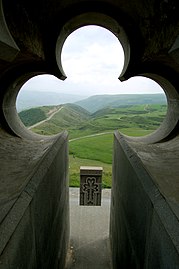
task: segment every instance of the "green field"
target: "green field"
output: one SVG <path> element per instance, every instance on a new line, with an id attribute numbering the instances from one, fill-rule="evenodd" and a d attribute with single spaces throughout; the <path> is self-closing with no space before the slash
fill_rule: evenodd
<path id="1" fill-rule="evenodd" d="M 78 186 L 79 188 L 79 178 L 80 166 L 99 166 L 103 167 L 103 187 L 108 188 L 112 187 L 111 186 L 112 172 L 112 165 L 113 143 L 113 134 L 105 134 L 103 135 L 90 137 L 72 141 L 69 143 L 70 163 L 69 175 L 70 181 L 70 186 L 76 187 Z"/>
<path id="2" fill-rule="evenodd" d="M 65 105 L 62 110 L 57 113 L 51 120 L 47 121 L 32 129 L 35 132 L 40 134 L 49 135 L 56 134 L 66 129 L 69 133 L 69 139 L 105 132 L 112 132 L 115 130 L 119 130 L 124 133 L 129 135 L 136 136 L 145 135 L 157 129 L 163 120 L 166 114 L 166 105 L 154 104 L 152 105 L 140 105 L 128 106 L 116 108 L 106 108 L 98 111 L 90 115 L 88 112 L 77 110 L 77 108 Z"/>
<path id="3" fill-rule="evenodd" d="M 70 163 L 70 167 L 69 171 L 70 179 L 70 186 L 77 187 L 79 187 L 79 178 L 80 166 L 99 166 L 103 167 L 103 188 L 110 188 L 111 186 L 112 172 L 112 163 L 113 141 L 113 134 L 104 134 L 104 135 L 89 137 L 76 140 L 70 142 L 69 145 L 70 159 L 69 157 Z"/>
<path id="4" fill-rule="evenodd" d="M 53 117 L 32 129 L 35 132 L 40 134 L 49 135 L 55 134 L 67 130 L 69 133 L 69 140 L 70 138 L 69 147 L 69 167 L 70 165 L 69 172 L 70 186 L 79 186 L 80 166 L 103 166 L 103 187 L 109 188 L 111 187 L 112 173 L 113 141 L 113 134 L 116 129 L 129 136 L 142 136 L 150 134 L 158 128 L 165 117 L 167 106 L 164 104 L 153 104 L 135 105 L 116 107 L 107 107 L 97 111 L 92 114 L 77 105 L 69 104 L 54 107 L 46 107 L 31 109 L 28 115 L 28 110 L 20 114 L 24 116 L 24 123 L 28 126 L 44 119 L 47 119 L 56 108 L 56 111 Z M 57 110 L 61 107 L 63 108 L 58 111 Z M 99 135 L 104 132 L 106 134 Z"/>
<path id="5" fill-rule="evenodd" d="M 72 187 L 79 187 L 80 179 L 80 166 L 94 166 L 103 167 L 102 184 L 103 188 L 111 188 L 112 172 L 112 168 L 111 164 L 107 164 L 102 162 L 89 159 L 83 159 L 76 157 L 74 159 L 73 155 L 69 155 L 69 185 Z"/>
<path id="6" fill-rule="evenodd" d="M 111 134 L 107 134 L 103 135 L 86 138 L 83 138 L 79 140 L 72 141 L 70 142 L 69 153 L 79 158 L 92 160 L 99 161 L 110 164 L 112 163 L 112 151 L 113 151 L 112 147 L 113 135 Z"/>
<path id="7" fill-rule="evenodd" d="M 69 154 L 70 152 L 69 161 L 69 174 L 70 186 L 75 187 L 79 187 L 80 171 L 80 166 L 99 166 L 103 167 L 103 177 L 102 175 L 103 183 L 103 188 L 111 188 L 112 182 L 112 169 L 113 147 L 113 133 L 107 134 L 97 136 L 85 137 L 80 139 L 69 142 Z M 134 134 L 138 136 L 145 135 L 151 132 L 151 131 L 140 130 L 140 128 L 134 130 L 129 128 L 125 130 L 121 130 L 127 135 L 132 135 Z"/>

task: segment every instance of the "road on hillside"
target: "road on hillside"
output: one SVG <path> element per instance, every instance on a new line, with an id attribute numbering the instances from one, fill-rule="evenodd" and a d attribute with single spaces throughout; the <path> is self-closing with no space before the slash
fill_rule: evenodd
<path id="1" fill-rule="evenodd" d="M 44 123 L 48 121 L 56 114 L 63 109 L 63 106 L 61 107 L 56 111 L 52 113 L 49 117 L 44 120 L 41 121 L 27 128 L 29 129 L 29 130 L 40 125 L 40 124 Z M 71 139 L 68 141 L 71 142 L 77 140 L 83 139 L 84 138 L 88 138 L 92 137 L 99 136 L 107 134 L 112 134 L 115 132 L 101 132 L 103 133 L 98 133 L 84 136 Z"/>
<path id="2" fill-rule="evenodd" d="M 28 129 L 31 129 L 38 126 L 39 125 L 48 121 L 57 113 L 63 109 L 63 106 L 61 107 L 56 111 L 52 113 L 49 117 L 44 120 L 41 121 L 29 127 Z"/>
<path id="3" fill-rule="evenodd" d="M 115 132 L 103 132 L 101 133 L 93 134 L 84 136 L 71 139 L 68 141 L 71 142 L 77 140 L 83 139 L 84 138 L 88 138 L 92 137 L 99 136 L 107 134 L 112 134 Z"/>

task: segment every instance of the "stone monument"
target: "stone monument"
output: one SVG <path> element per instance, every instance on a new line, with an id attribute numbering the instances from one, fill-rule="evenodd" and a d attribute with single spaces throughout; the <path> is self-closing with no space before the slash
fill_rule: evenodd
<path id="1" fill-rule="evenodd" d="M 100 206 L 101 204 L 101 200 L 102 182 L 102 173 L 103 169 L 102 167 L 82 166 L 80 168 L 80 205 L 89 206 Z"/>

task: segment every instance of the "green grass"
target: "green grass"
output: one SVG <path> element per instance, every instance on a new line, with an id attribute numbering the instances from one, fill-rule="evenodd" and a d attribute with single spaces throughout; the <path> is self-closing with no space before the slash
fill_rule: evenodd
<path id="1" fill-rule="evenodd" d="M 69 170 L 70 186 L 79 187 L 80 173 L 80 166 L 103 166 L 103 187 L 110 188 L 111 186 L 112 172 L 113 140 L 113 134 L 114 130 L 118 130 L 122 133 L 129 136 L 144 136 L 149 134 L 156 130 L 163 120 L 166 114 L 166 105 L 155 104 L 155 105 L 146 105 L 138 105 L 115 108 L 106 108 L 96 112 L 90 116 L 83 111 L 73 106 L 67 106 L 53 116 L 51 120 L 44 123 L 32 129 L 35 132 L 46 135 L 50 135 L 58 133 L 64 130 L 69 131 L 69 139 L 80 138 L 76 140 L 69 142 L 69 151 L 70 155 Z M 90 137 L 83 137 L 93 134 L 98 134 L 105 132 L 112 132 L 108 134 Z M 48 107 L 43 107 L 42 111 L 46 116 L 49 111 Z M 53 110 L 53 107 L 49 108 Z"/>
<path id="2" fill-rule="evenodd" d="M 44 111 L 40 108 L 32 108 L 32 109 L 21 111 L 19 114 L 19 116 L 21 120 L 24 124 L 24 125 L 28 127 L 34 124 L 47 118 L 47 117 Z"/>
<path id="3" fill-rule="evenodd" d="M 80 129 L 84 122 L 88 121 L 89 115 L 85 110 L 71 104 L 66 104 L 68 105 L 63 105 L 63 109 L 61 110 L 53 116 L 50 120 L 40 124 L 32 129 L 32 131 L 39 134 L 50 135 L 57 134 L 65 130 L 71 131 L 70 132 L 70 133 L 74 131 L 74 132 L 78 131 L 76 137 L 78 137 L 79 132 Z M 86 135 L 89 132 L 85 132 Z"/>
<path id="4" fill-rule="evenodd" d="M 147 130 L 139 128 L 122 128 L 118 130 L 120 131 L 120 132 L 128 136 L 138 137 L 139 136 L 145 136 L 150 134 L 155 130 Z"/>
<path id="5" fill-rule="evenodd" d="M 90 137 L 85 137 L 78 140 L 71 141 L 69 144 L 69 150 L 70 154 L 69 161 L 69 177 L 70 181 L 69 183 L 71 187 L 79 187 L 80 175 L 80 166 L 99 166 L 103 167 L 103 177 L 102 175 L 103 188 L 111 188 L 112 182 L 112 169 L 113 147 L 113 134 L 106 134 L 98 136 Z M 152 130 L 142 130 L 139 128 L 134 129 L 127 128 L 119 131 L 127 135 L 134 136 L 140 136 L 149 134 Z"/>
<path id="6" fill-rule="evenodd" d="M 163 120 L 166 114 L 166 105 L 154 104 L 156 105 L 138 105 L 115 108 L 106 108 L 99 111 L 91 115 L 86 114 L 78 108 L 68 105 L 67 105 L 49 121 L 43 123 L 31 130 L 37 133 L 47 135 L 56 134 L 66 130 L 69 132 L 69 139 L 85 136 L 90 134 L 94 134 L 104 132 L 117 130 L 118 129 L 122 131 L 124 130 L 128 132 L 128 136 L 129 135 L 135 136 L 148 134 L 153 131 L 157 129 Z M 134 133 L 136 129 L 137 134 Z M 130 129 L 129 131 L 126 129 Z"/>
<path id="7" fill-rule="evenodd" d="M 92 160 L 104 162 L 103 163 L 111 164 L 112 162 L 112 157 L 113 147 L 112 149 L 113 141 L 113 135 L 111 134 L 104 134 L 106 135 L 94 136 L 96 137 L 83 138 L 79 140 L 71 141 L 69 147 L 69 153 L 79 158 Z"/>
<path id="8" fill-rule="evenodd" d="M 94 127 L 95 125 L 99 128 L 103 126 L 104 128 L 104 126 L 109 129 L 120 129 L 120 130 L 128 128 L 133 128 L 134 130 L 140 128 L 144 130 L 148 130 L 152 131 L 157 129 L 161 123 L 163 121 L 166 114 L 166 105 L 161 105 L 158 104 L 154 105 L 138 105 L 125 107 L 113 108 L 107 108 L 100 111 L 98 111 L 92 115 L 93 119 L 92 118 Z"/>
<path id="9" fill-rule="evenodd" d="M 70 167 L 69 172 L 70 182 L 70 186 L 75 187 L 79 187 L 80 174 L 80 166 L 99 166 L 103 167 L 102 184 L 103 188 L 111 188 L 112 172 L 112 166 L 113 144 L 113 134 L 104 134 L 106 135 L 94 136 L 96 137 L 83 138 L 79 140 L 72 141 L 69 143 L 70 161 Z"/>
<path id="10" fill-rule="evenodd" d="M 69 185 L 72 187 L 79 187 L 80 181 L 80 166 L 94 166 L 103 167 L 102 182 L 103 189 L 104 188 L 111 188 L 112 171 L 112 167 L 111 164 L 108 164 L 98 161 L 86 159 L 83 159 L 76 157 L 74 159 L 73 155 L 70 155 L 69 158 Z"/>

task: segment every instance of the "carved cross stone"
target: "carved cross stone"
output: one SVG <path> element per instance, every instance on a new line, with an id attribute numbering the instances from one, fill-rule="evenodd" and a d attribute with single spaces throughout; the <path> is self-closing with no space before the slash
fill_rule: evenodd
<path id="1" fill-rule="evenodd" d="M 87 206 L 93 205 L 93 206 L 97 205 L 101 205 L 101 197 L 102 173 L 102 167 L 80 167 L 80 205 L 89 205 Z"/>
<path id="2" fill-rule="evenodd" d="M 83 192 L 87 194 L 87 201 L 88 199 L 87 203 L 93 205 L 94 203 L 94 195 L 95 193 L 99 193 L 99 183 L 96 183 L 96 178 L 94 177 L 87 177 L 86 179 L 86 183 L 83 184 L 82 189 L 83 187 Z"/>

